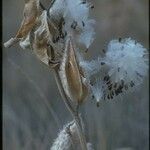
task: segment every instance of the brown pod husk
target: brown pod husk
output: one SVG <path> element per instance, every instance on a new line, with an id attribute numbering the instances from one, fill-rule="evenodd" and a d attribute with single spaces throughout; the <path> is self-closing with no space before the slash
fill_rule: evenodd
<path id="1" fill-rule="evenodd" d="M 69 37 L 66 43 L 66 45 L 62 62 L 60 68 L 60 75 L 64 88 L 65 91 L 68 97 L 72 100 L 78 104 L 81 104 L 85 99 L 88 93 L 88 88 L 86 84 L 84 82 L 84 77 L 82 76 L 83 72 L 82 71 L 82 74 L 79 66 L 77 57 L 75 53 L 75 49 L 73 44 L 72 41 L 71 37 Z"/>
<path id="2" fill-rule="evenodd" d="M 13 45 L 24 38 L 26 38 L 26 37 L 36 23 L 37 19 L 40 14 L 39 4 L 39 0 L 25 0 L 25 3 L 23 15 L 23 20 L 19 29 L 15 37 L 11 38 L 10 40 L 5 43 L 4 44 L 5 47 L 9 47 Z"/>
<path id="3" fill-rule="evenodd" d="M 45 11 L 43 11 L 41 15 L 40 15 L 38 20 L 36 24 L 33 28 L 30 33 L 30 41 L 31 47 L 38 58 L 45 64 L 51 66 L 50 62 L 52 61 L 51 52 L 52 48 L 54 50 L 56 55 L 55 56 L 57 59 L 58 52 L 57 54 L 58 45 L 54 44 L 52 40 L 53 38 L 52 32 L 56 33 L 57 31 L 57 30 L 53 25 L 53 24 L 48 22 L 47 17 L 47 12 Z M 53 65 L 52 63 L 52 66 L 55 66 L 55 64 Z"/>

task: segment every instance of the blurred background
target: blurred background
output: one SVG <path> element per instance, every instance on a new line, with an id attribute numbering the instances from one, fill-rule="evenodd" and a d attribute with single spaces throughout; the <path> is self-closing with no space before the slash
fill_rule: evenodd
<path id="1" fill-rule="evenodd" d="M 62 127 L 72 119 L 60 96 L 54 79 L 53 72 L 46 66 L 40 62 L 30 50 L 23 50 L 17 45 L 9 49 L 3 48 L 3 150 L 48 150 Z M 84 121 L 87 140 L 92 143 L 95 150 L 149 150 L 149 145 L 148 141 L 149 135 L 149 109 L 148 76 L 141 87 L 138 91 L 111 101 L 101 101 L 100 107 L 98 108 L 93 100 L 89 100 L 82 106 L 81 111 Z M 95 18 L 96 22 L 95 31 L 96 29 L 96 38 L 89 51 L 86 55 L 87 58 L 92 58 L 96 57 L 111 39 L 122 37 L 130 37 L 138 41 L 149 50 L 148 27 L 148 0 L 92 0 L 95 7 L 91 12 L 91 17 Z M 21 22 L 24 4 L 24 0 L 3 0 L 3 43 L 15 34 Z M 40 0 L 47 8 L 51 0 Z"/>

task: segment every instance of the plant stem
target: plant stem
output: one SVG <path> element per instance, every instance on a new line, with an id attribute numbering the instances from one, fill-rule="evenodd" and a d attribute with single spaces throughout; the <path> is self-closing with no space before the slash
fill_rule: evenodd
<path id="1" fill-rule="evenodd" d="M 75 121 L 78 133 L 78 135 L 80 139 L 80 143 L 82 143 L 82 145 L 81 146 L 83 150 L 87 150 L 86 140 L 85 137 L 82 127 L 81 121 L 79 115 L 78 114 L 73 116 Z"/>
<path id="2" fill-rule="evenodd" d="M 75 104 L 72 104 L 74 103 L 70 100 L 68 98 L 66 95 L 65 91 L 64 91 L 63 87 L 59 73 L 59 69 L 57 68 L 55 68 L 54 71 L 56 82 L 61 95 L 63 99 L 65 104 L 73 117 L 75 121 L 76 125 L 79 138 L 81 146 L 81 150 L 87 150 L 86 140 L 83 132 L 81 123 L 80 118 L 78 112 L 78 110 Z"/>

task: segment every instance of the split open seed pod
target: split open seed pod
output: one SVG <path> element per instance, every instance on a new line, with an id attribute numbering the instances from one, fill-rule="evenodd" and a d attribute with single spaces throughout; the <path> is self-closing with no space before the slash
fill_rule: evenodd
<path id="1" fill-rule="evenodd" d="M 85 82 L 85 78 L 83 73 L 79 65 L 78 59 L 76 54 L 74 44 L 73 46 L 73 41 L 71 37 L 69 37 L 66 42 L 66 45 L 63 57 L 62 62 L 60 66 L 60 76 L 62 81 L 63 87 L 67 96 L 74 102 L 77 104 L 81 104 L 86 98 L 88 93 L 88 86 Z"/>

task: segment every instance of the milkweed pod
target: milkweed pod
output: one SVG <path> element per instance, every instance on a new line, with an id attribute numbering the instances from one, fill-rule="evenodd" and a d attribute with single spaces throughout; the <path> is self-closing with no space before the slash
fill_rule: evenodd
<path id="1" fill-rule="evenodd" d="M 30 41 L 31 47 L 36 55 L 41 61 L 47 65 L 49 64 L 49 58 L 50 60 L 48 53 L 47 53 L 49 48 L 47 42 L 48 44 L 49 39 L 51 39 L 51 35 L 49 31 L 47 20 L 47 16 L 46 11 L 43 11 L 41 15 L 40 15 L 37 23 L 31 31 L 30 34 Z"/>
<path id="2" fill-rule="evenodd" d="M 27 35 L 31 30 L 35 24 L 38 16 L 39 16 L 40 12 L 39 7 L 39 0 L 29 0 L 25 2 L 24 13 L 23 12 L 24 16 L 23 21 L 22 20 L 21 26 L 16 35 L 17 38 L 21 38 Z"/>
<path id="3" fill-rule="evenodd" d="M 12 46 L 12 45 L 26 37 L 31 30 L 35 24 L 40 13 L 39 6 L 39 0 L 25 0 L 25 3 L 23 15 L 23 19 L 20 27 L 15 37 L 11 38 L 8 42 L 4 43 L 5 48 L 6 47 L 8 47 Z"/>
<path id="4" fill-rule="evenodd" d="M 30 32 L 27 37 L 30 37 L 27 39 L 21 40 L 19 44 L 20 44 L 21 47 L 26 49 L 26 46 L 27 48 L 29 44 L 30 46 L 30 47 L 38 58 L 40 60 L 45 64 L 51 67 L 55 65 L 50 66 L 52 65 L 49 63 L 51 59 L 51 54 L 50 52 L 53 47 L 55 48 L 55 47 L 54 43 L 52 46 L 52 39 L 53 37 L 51 33 L 52 29 L 54 29 L 54 27 L 52 23 L 48 23 L 47 12 L 44 10 L 38 18 L 38 21 L 37 19 L 36 23 Z"/>
<path id="5" fill-rule="evenodd" d="M 73 101 L 77 103 L 77 104 L 81 104 L 85 99 L 88 93 L 88 87 L 86 83 L 85 85 L 85 78 L 84 78 L 82 70 L 80 69 L 78 60 L 77 56 L 75 52 L 75 48 L 73 44 L 73 41 L 71 37 L 69 37 L 66 42 L 66 45 L 63 57 L 62 62 L 60 66 L 60 76 L 62 81 L 63 87 L 67 96 Z"/>

